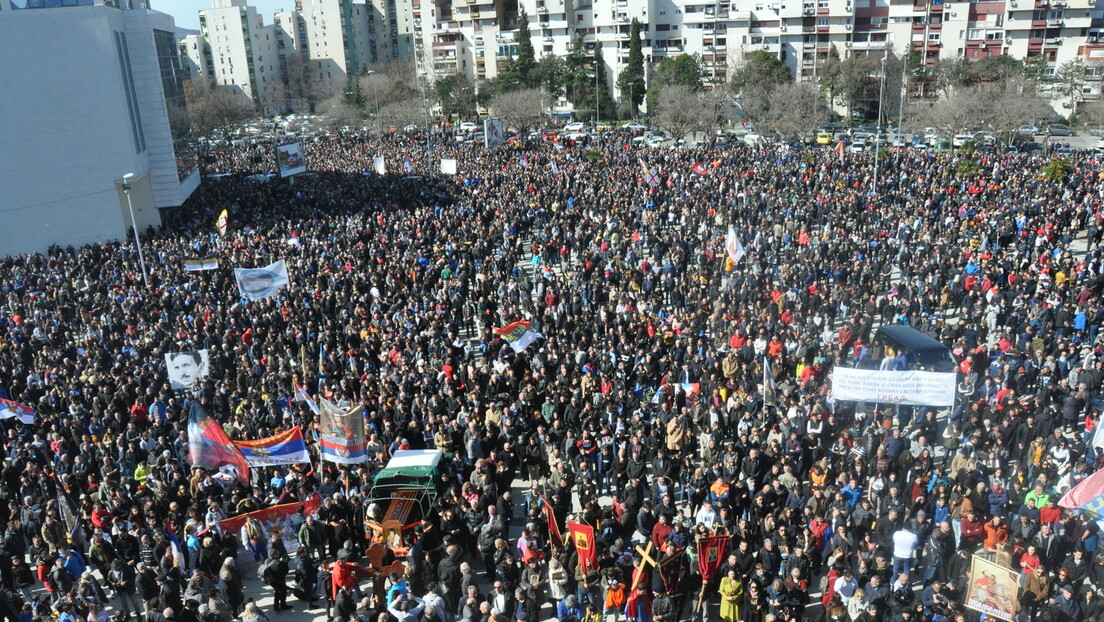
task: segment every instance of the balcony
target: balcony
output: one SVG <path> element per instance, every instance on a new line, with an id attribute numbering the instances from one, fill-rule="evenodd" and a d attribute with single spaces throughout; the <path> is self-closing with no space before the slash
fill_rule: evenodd
<path id="1" fill-rule="evenodd" d="M 1054 37 L 1045 39 L 1044 44 L 1051 46 L 1056 46 L 1061 45 L 1062 41 L 1061 37 Z"/>
<path id="2" fill-rule="evenodd" d="M 1062 19 L 1048 19 L 1046 22 L 1048 28 L 1058 28 L 1062 27 L 1064 23 Z"/>
<path id="3" fill-rule="evenodd" d="M 854 41 L 845 43 L 849 49 L 856 50 L 881 50 L 891 46 L 890 42 L 886 41 Z"/>

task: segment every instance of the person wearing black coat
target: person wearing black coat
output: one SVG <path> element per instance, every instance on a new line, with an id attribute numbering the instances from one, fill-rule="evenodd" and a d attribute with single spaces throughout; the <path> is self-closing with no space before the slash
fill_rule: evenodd
<path id="1" fill-rule="evenodd" d="M 138 592 L 143 601 L 147 604 L 157 597 L 159 591 L 159 587 L 156 582 L 157 574 L 150 568 L 143 564 L 139 564 L 137 575 L 135 581 Z"/>
<path id="2" fill-rule="evenodd" d="M 275 560 L 275 563 L 269 564 L 264 573 L 264 580 L 274 591 L 274 610 L 288 610 L 293 608 L 287 602 L 287 597 L 289 590 L 286 580 L 289 570 L 288 560 L 286 556 L 281 556 Z"/>
<path id="3" fill-rule="evenodd" d="M 314 562 L 308 554 L 306 549 L 300 549 L 300 553 L 298 557 L 299 562 L 294 573 L 294 579 L 296 583 L 296 595 L 299 600 L 307 603 L 307 609 L 314 608 L 317 597 L 318 569 Z"/>
<path id="4" fill-rule="evenodd" d="M 459 547 L 451 546 L 446 549 L 446 554 L 437 565 L 438 583 L 441 596 L 445 602 L 448 611 L 456 611 L 461 594 L 460 589 L 460 584 L 462 577 L 459 566 L 461 553 Z"/>
<path id="5" fill-rule="evenodd" d="M 357 607 L 356 599 L 350 586 L 345 585 L 338 591 L 334 607 L 334 619 L 344 622 L 348 621 L 352 615 L 356 613 Z"/>

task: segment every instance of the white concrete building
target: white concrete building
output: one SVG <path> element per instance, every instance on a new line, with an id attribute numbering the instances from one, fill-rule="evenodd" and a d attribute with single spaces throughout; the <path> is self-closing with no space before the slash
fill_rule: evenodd
<path id="1" fill-rule="evenodd" d="M 122 9 L 98 0 L 56 9 L 16 9 L 11 0 L 0 0 L 0 35 L 5 57 L 0 73 L 5 109 L 0 118 L 0 144 L 11 147 L 0 171 L 0 215 L 0 249 L 9 254 L 46 250 L 50 245 L 78 245 L 125 239 L 132 222 L 121 182 L 125 174 L 134 174 L 129 195 L 138 229 L 161 225 L 163 214 L 179 206 L 199 183 L 195 158 L 173 139 L 187 136 L 187 116 L 183 100 L 182 72 L 172 17 L 146 8 L 144 2 L 122 0 Z"/>
<path id="2" fill-rule="evenodd" d="M 284 91 L 279 62 L 276 30 L 271 26 L 265 26 L 261 15 L 244 0 L 212 0 L 212 8 L 200 11 L 200 31 L 208 46 L 210 76 L 220 85 L 237 88 L 246 97 L 254 101 L 260 111 L 267 116 L 277 114 L 283 110 Z"/>
<path id="3" fill-rule="evenodd" d="M 689 52 L 701 55 L 706 86 L 725 82 L 747 56 L 757 51 L 769 51 L 789 66 L 798 80 L 815 81 L 833 46 L 844 57 L 857 54 L 882 56 L 887 50 L 902 56 L 910 47 L 920 51 L 930 66 L 941 58 L 965 58 L 972 61 L 994 54 L 1009 54 L 1021 58 L 1041 53 L 1047 60 L 1049 73 L 1071 59 L 1081 57 L 1087 64 L 1085 96 L 1097 96 L 1104 71 L 1104 7 L 1098 9 L 1094 0 L 999 0 L 981 3 L 957 0 L 664 0 L 412 0 L 416 39 L 415 54 L 424 72 L 433 78 L 458 72 L 476 83 L 493 78 L 510 51 L 508 47 L 518 11 L 524 7 L 529 17 L 532 41 L 538 59 L 547 54 L 566 55 L 576 35 L 582 32 L 589 49 L 600 44 L 607 67 L 604 72 L 616 98 L 616 78 L 627 60 L 629 26 L 635 16 L 643 26 L 643 48 L 648 76 L 662 58 Z"/>

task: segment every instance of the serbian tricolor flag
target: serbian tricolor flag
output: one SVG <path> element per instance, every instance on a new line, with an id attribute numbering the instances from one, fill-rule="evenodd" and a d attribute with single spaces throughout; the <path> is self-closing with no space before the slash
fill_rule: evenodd
<path id="1" fill-rule="evenodd" d="M 495 328 L 494 332 L 510 345 L 510 346 L 516 353 L 520 353 L 529 345 L 538 339 L 542 339 L 543 335 L 531 329 L 531 323 L 525 320 L 521 320 L 512 323 L 502 328 Z"/>
<path id="2" fill-rule="evenodd" d="M 290 430 L 262 439 L 250 441 L 234 441 L 235 447 L 239 450 L 250 467 L 278 466 L 309 463 L 310 459 L 300 426 L 296 426 Z"/>
<path id="3" fill-rule="evenodd" d="M 579 562 L 581 571 L 585 575 L 591 570 L 598 570 L 597 553 L 595 535 L 593 528 L 585 524 L 568 521 L 567 526 L 572 540 L 578 553 Z"/>
<path id="4" fill-rule="evenodd" d="M 520 164 L 524 169 L 528 169 L 529 165 L 526 154 L 524 153 L 523 153 L 520 158 Z"/>
<path id="5" fill-rule="evenodd" d="M 193 466 L 200 466 L 214 470 L 226 465 L 230 465 L 236 468 L 238 476 L 245 482 L 249 483 L 249 466 L 240 451 L 236 449 L 223 428 L 197 401 L 192 401 L 188 422 L 188 436 L 189 458 Z"/>
<path id="6" fill-rule="evenodd" d="M 700 383 L 681 383 L 680 387 L 684 394 L 688 396 L 692 396 L 700 392 Z"/>
<path id="7" fill-rule="evenodd" d="M 562 534 L 558 525 L 552 506 L 543 495 L 539 496 L 548 525 L 549 535 L 549 539 L 558 547 L 563 547 L 563 542 Z"/>
<path id="8" fill-rule="evenodd" d="M 225 208 L 221 213 L 217 220 L 217 226 L 221 235 L 225 235 L 228 225 L 228 212 Z"/>
<path id="9" fill-rule="evenodd" d="M 703 164 L 699 162 L 695 162 L 691 168 L 691 172 L 695 173 L 701 176 L 709 175 L 710 170 L 706 168 Z"/>
<path id="10" fill-rule="evenodd" d="M 5 419 L 16 418 L 21 422 L 27 425 L 35 424 L 34 409 L 23 404 L 7 399 L 0 398 L 0 419 Z"/>
<path id="11" fill-rule="evenodd" d="M 1101 469 L 1081 482 L 1064 495 L 1058 503 L 1060 507 L 1071 509 L 1079 509 L 1090 515 L 1095 520 L 1104 519 L 1104 469 Z"/>
<path id="12" fill-rule="evenodd" d="M 183 570 L 185 566 L 179 541 L 168 519 L 165 519 L 165 528 L 168 538 L 174 567 Z"/>
<path id="13" fill-rule="evenodd" d="M 729 536 L 712 536 L 697 539 L 697 557 L 700 574 L 706 582 L 712 578 L 723 563 L 726 557 L 729 544 Z"/>
<path id="14" fill-rule="evenodd" d="M 293 384 L 295 391 L 295 400 L 306 402 L 308 406 L 315 415 L 320 414 L 320 409 L 318 405 L 309 395 L 303 387 L 293 380 Z"/>

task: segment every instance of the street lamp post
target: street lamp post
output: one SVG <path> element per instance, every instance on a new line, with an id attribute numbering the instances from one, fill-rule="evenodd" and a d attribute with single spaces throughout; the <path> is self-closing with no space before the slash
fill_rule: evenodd
<path id="1" fill-rule="evenodd" d="M 875 154 L 875 162 L 872 186 L 872 195 L 876 198 L 880 160 L 880 149 L 882 125 L 882 111 L 885 87 L 886 71 L 886 64 L 888 57 L 888 48 L 881 61 L 881 69 L 879 93 L 877 129 L 876 138 L 874 142 Z"/>
<path id="2" fill-rule="evenodd" d="M 139 259 L 142 272 L 144 285 L 148 288 L 148 276 L 140 242 L 139 234 L 135 220 L 130 192 L 131 189 L 130 180 L 136 176 L 132 173 L 127 173 L 123 177 L 122 189 L 126 198 L 127 203 Z"/>
<path id="3" fill-rule="evenodd" d="M 380 112 L 378 98 L 378 85 L 373 78 L 372 85 L 373 83 L 373 93 L 375 112 L 377 135 L 381 141 L 382 134 L 380 124 Z M 374 75 L 378 72 L 374 70 L 368 70 L 365 75 Z"/>

